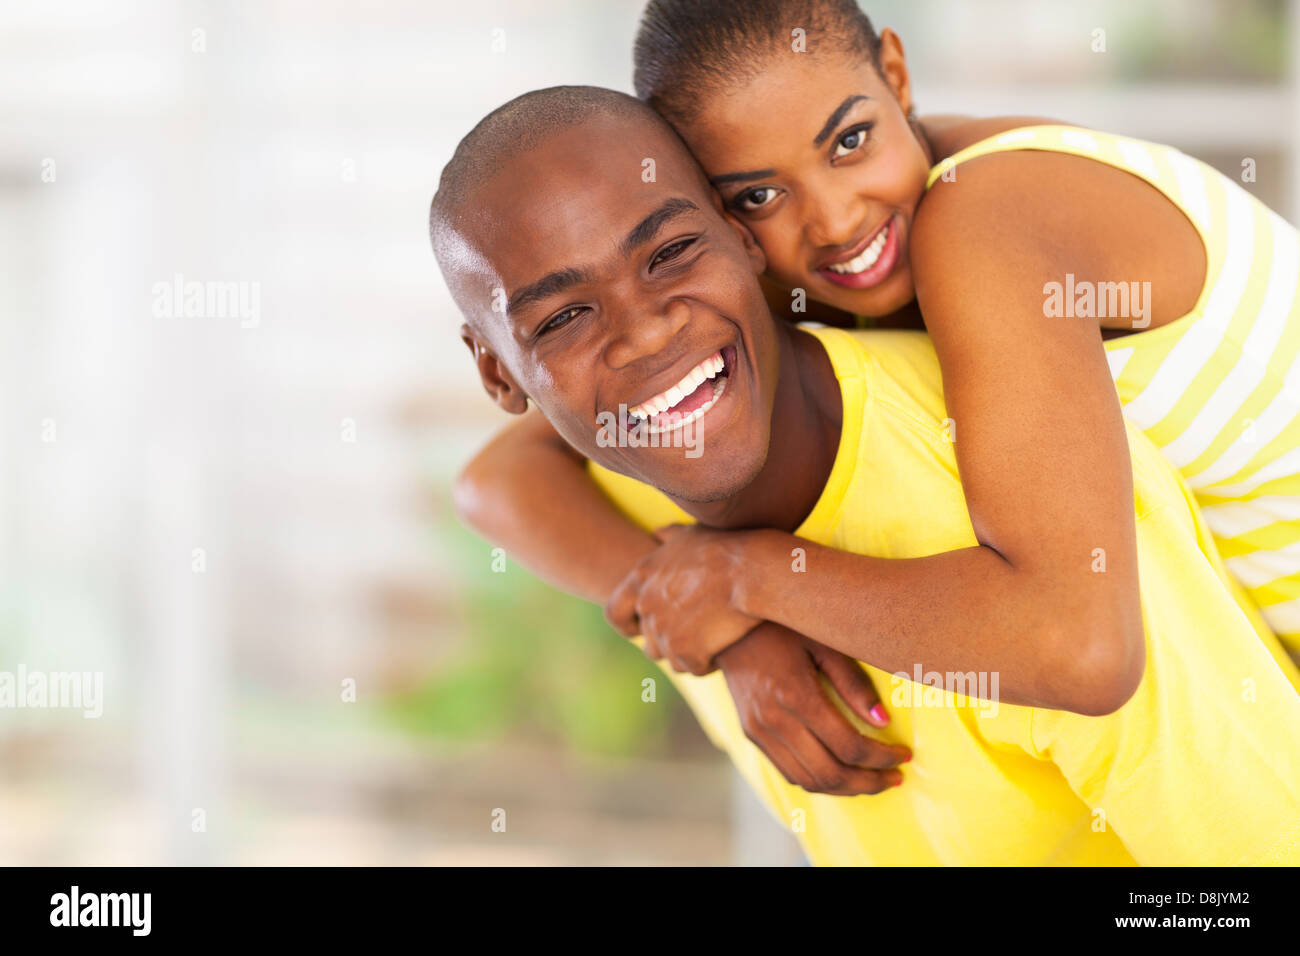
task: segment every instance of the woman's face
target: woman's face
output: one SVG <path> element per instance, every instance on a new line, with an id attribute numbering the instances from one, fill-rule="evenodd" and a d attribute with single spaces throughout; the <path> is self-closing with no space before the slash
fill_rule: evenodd
<path id="1" fill-rule="evenodd" d="M 769 276 L 791 289 L 803 288 L 810 297 L 852 313 L 876 317 L 888 315 L 911 302 L 915 296 L 907 250 L 913 215 L 924 189 L 931 162 L 906 117 L 911 105 L 909 83 L 901 46 L 892 31 L 882 33 L 881 76 L 868 60 L 841 53 L 775 53 L 767 55 L 756 75 L 708 96 L 695 120 L 678 128 L 733 214 L 750 229 L 766 255 Z"/>

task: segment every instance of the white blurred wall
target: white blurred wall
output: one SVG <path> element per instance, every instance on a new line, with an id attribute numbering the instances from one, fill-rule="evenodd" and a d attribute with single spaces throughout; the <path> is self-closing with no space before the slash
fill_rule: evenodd
<path id="1" fill-rule="evenodd" d="M 496 422 L 455 336 L 456 316 L 428 249 L 424 220 L 438 172 L 459 138 L 490 108 L 529 88 L 571 81 L 630 88 L 630 46 L 641 3 L 630 0 L 389 0 L 385 2 L 7 2 L 0 3 L 0 336 L 0 670 L 8 664 L 104 671 L 108 698 L 102 725 L 55 713 L 0 714 L 0 741 L 23 736 L 68 747 L 68 773 L 115 772 L 140 808 L 117 839 L 96 821 L 104 802 L 94 790 L 51 809 L 39 798 L 24 804 L 45 827 L 67 813 L 104 846 L 150 862 L 224 860 L 224 843 L 186 838 L 190 811 L 229 807 L 239 751 L 231 694 L 249 680 L 304 695 L 334 695 L 343 676 L 365 682 L 391 668 L 376 591 L 400 587 L 436 607 L 451 576 L 427 536 L 428 507 L 445 508 L 445 478 Z M 1122 5 L 932 2 L 867 5 L 904 30 L 917 61 L 922 106 L 938 111 L 1043 112 L 1196 148 L 1276 150 L 1292 216 L 1299 191 L 1295 85 L 1139 85 L 1090 78 L 1087 55 L 1060 56 L 1061 31 L 1083 31 Z M 228 317 L 155 316 L 153 288 L 179 274 L 189 281 L 245 283 L 260 290 L 257 326 Z M 1062 65 L 1055 88 L 1017 82 L 1019 71 Z M 29 845 L 14 831 L 0 835 L 0 850 Z M 1194 18 L 1192 5 L 1163 2 L 1162 8 Z M 0 785 L 21 771 L 0 761 Z"/>

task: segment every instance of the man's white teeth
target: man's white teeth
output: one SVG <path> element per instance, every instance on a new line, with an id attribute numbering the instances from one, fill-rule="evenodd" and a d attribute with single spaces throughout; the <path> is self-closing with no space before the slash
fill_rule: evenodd
<path id="1" fill-rule="evenodd" d="M 696 391 L 705 381 L 715 378 L 723 369 L 725 365 L 720 350 L 689 371 L 680 382 L 655 397 L 629 409 L 628 414 L 629 418 L 642 421 L 647 420 L 676 406 L 687 396 Z M 715 398 L 701 407 L 705 410 L 712 405 L 721 391 L 715 388 Z M 692 412 L 692 416 L 686 416 L 685 420 L 693 420 L 700 415 Z M 697 408 L 696 412 L 702 414 Z"/>
<path id="2" fill-rule="evenodd" d="M 843 263 L 833 264 L 827 267 L 831 271 L 841 274 L 856 274 L 865 271 L 873 266 L 877 260 L 886 243 L 892 224 L 888 224 L 881 230 L 873 241 L 864 251 L 851 261 Z"/>
<path id="3" fill-rule="evenodd" d="M 687 415 L 678 418 L 663 426 L 657 425 L 653 419 L 647 426 L 647 433 L 652 434 L 659 434 L 673 431 L 699 419 L 715 405 L 725 390 L 728 380 L 723 378 L 714 380 L 712 385 L 713 395 L 702 405 Z"/>

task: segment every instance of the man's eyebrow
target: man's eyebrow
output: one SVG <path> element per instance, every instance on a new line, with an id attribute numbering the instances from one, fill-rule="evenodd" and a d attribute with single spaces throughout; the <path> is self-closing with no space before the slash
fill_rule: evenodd
<path id="1" fill-rule="evenodd" d="M 855 94 L 848 97 L 833 111 L 822 128 L 813 141 L 813 146 L 820 146 L 831 134 L 851 107 L 857 102 L 871 99 L 871 97 L 859 94 Z"/>
<path id="2" fill-rule="evenodd" d="M 550 273 L 537 281 L 523 287 L 510 296 L 507 305 L 507 313 L 513 313 L 532 303 L 563 291 L 573 286 L 589 281 L 590 277 L 586 272 L 573 268 L 569 268 Z"/>
<path id="3" fill-rule="evenodd" d="M 574 267 L 553 272 L 519 289 L 508 298 L 507 313 L 513 313 L 539 300 L 560 293 L 573 286 L 592 281 L 590 274 Z M 629 255 L 639 246 L 653 237 L 670 220 L 691 211 L 698 211 L 699 207 L 693 202 L 684 198 L 670 198 L 634 226 L 622 243 L 621 248 L 624 255 Z"/>
<path id="4" fill-rule="evenodd" d="M 683 198 L 670 198 L 654 211 L 641 220 L 629 233 L 621 245 L 622 255 L 630 256 L 637 247 L 654 237 L 667 222 L 690 211 L 698 211 L 698 206 L 690 200 Z"/>

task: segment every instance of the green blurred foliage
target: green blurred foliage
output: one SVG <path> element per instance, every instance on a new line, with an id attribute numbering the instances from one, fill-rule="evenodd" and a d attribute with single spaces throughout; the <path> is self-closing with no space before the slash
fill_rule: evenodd
<path id="1" fill-rule="evenodd" d="M 413 691 L 391 698 L 386 709 L 409 732 L 460 742 L 506 738 L 562 744 L 584 753 L 625 756 L 663 754 L 680 747 L 680 730 L 694 721 L 669 679 L 632 644 L 608 627 L 599 608 L 554 590 L 508 559 L 502 572 L 492 571 L 492 547 L 450 522 L 439 530 L 437 542 L 446 554 L 446 566 L 460 570 L 452 586 L 457 599 L 462 644 L 439 671 Z M 654 678 L 656 702 L 642 702 L 642 680 Z M 690 738 L 702 736 L 696 728 Z"/>

